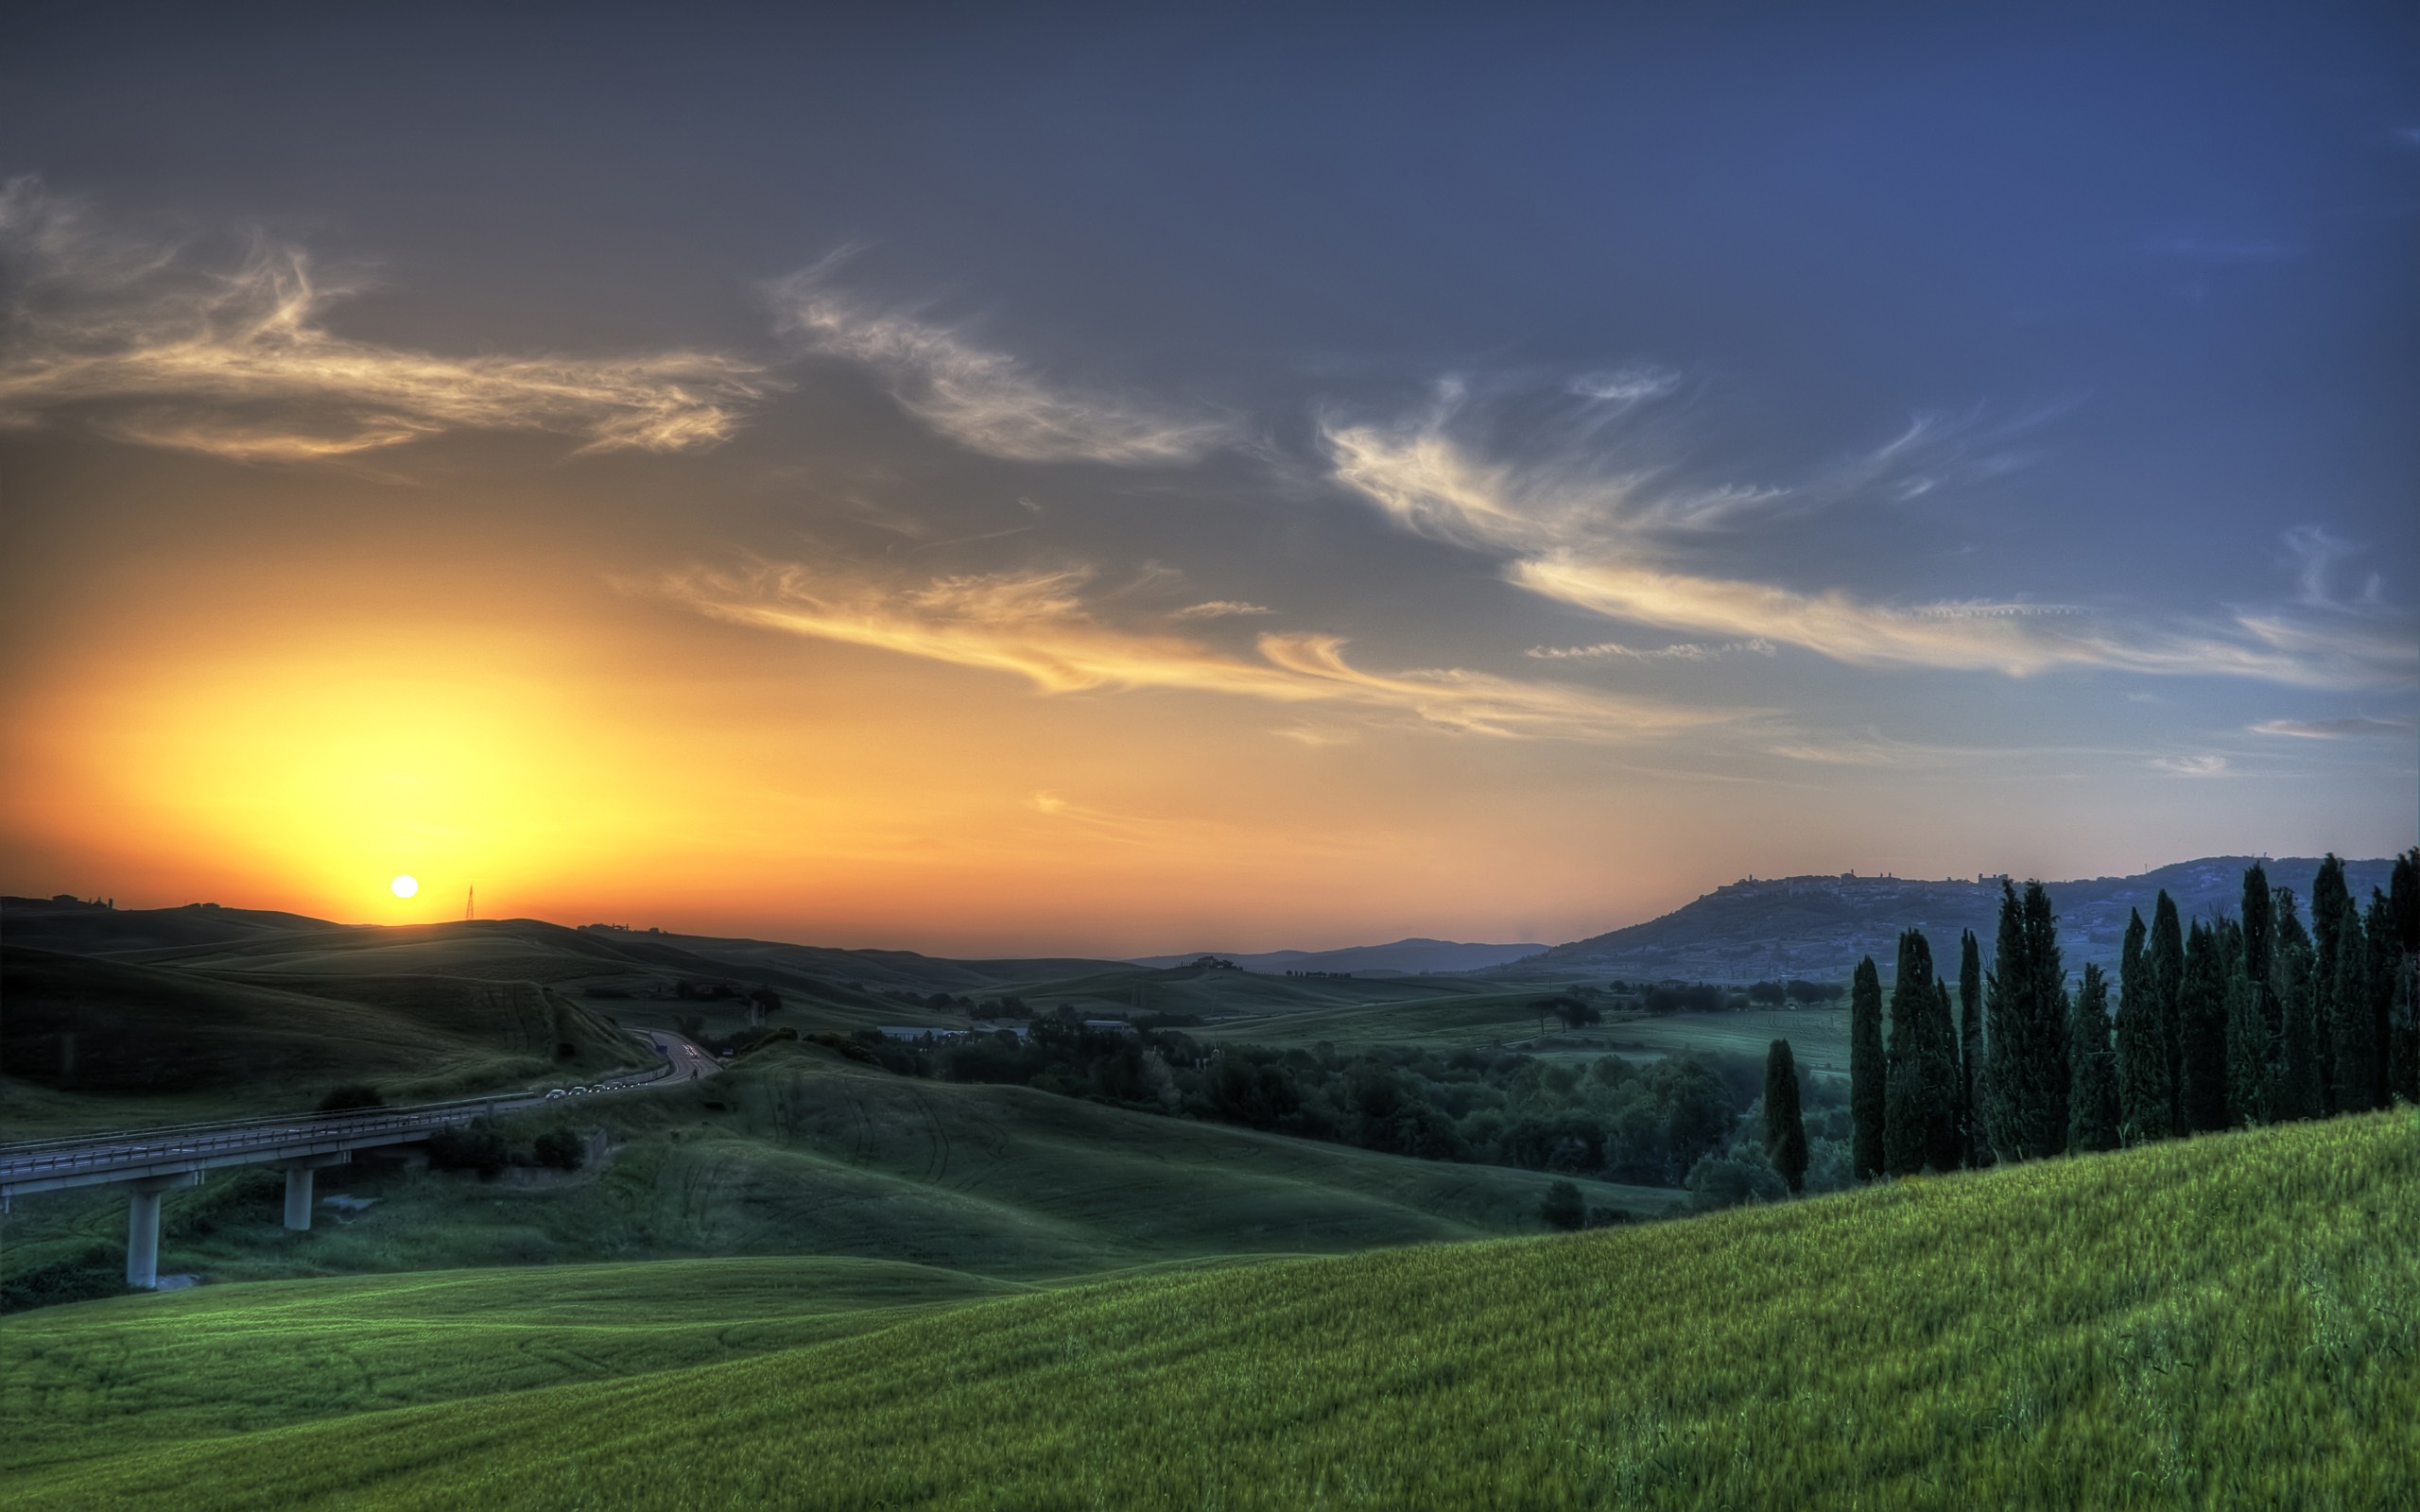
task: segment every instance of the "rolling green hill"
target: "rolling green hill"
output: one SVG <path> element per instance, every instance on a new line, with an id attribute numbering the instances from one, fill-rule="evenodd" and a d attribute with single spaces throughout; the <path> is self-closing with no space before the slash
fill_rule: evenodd
<path id="1" fill-rule="evenodd" d="M 846 1256 L 942 1266 L 989 1277 L 1032 1280 L 1245 1252 L 1317 1253 L 1533 1230 L 1548 1175 L 1494 1166 L 1442 1163 L 1131 1110 L 1026 1088 L 928 1082 L 855 1064 L 818 1047 L 775 1043 L 709 1081 L 530 1111 L 504 1121 L 516 1143 L 554 1124 L 603 1135 L 611 1153 L 574 1177 L 525 1173 L 496 1183 L 371 1162 L 321 1172 L 319 1192 L 377 1199 L 358 1219 L 327 1218 L 309 1235 L 283 1231 L 274 1172 L 226 1174 L 164 1199 L 162 1268 L 237 1279 L 733 1254 Z M 124 1198 L 108 1191 L 55 1194 L 21 1203 L 8 1232 L 11 1265 L 60 1263 L 123 1238 Z M 1591 1203 L 1660 1215 L 1681 1193 L 1583 1181 Z"/>
<path id="2" fill-rule="evenodd" d="M 761 1270 L 719 1290 L 694 1267 L 573 1274 L 552 1312 L 520 1277 L 446 1279 L 463 1291 L 425 1308 L 379 1283 L 224 1291 L 84 1305 L 1 1324 L 7 1407 L 27 1448 L 3 1487 L 17 1507 L 1219 1506 L 2412 1506 L 2420 1494 L 2420 1150 L 2409 1110 L 1932 1179 L 1639 1228 L 1156 1274 L 831 1323 L 829 1306 L 785 1299 Z M 751 1315 L 738 1360 L 693 1365 L 697 1318 L 725 1306 Z M 288 1377 L 327 1381 L 325 1409 L 463 1396 L 318 1422 Z M 619 1379 L 514 1389 L 565 1374 L 627 1372 Z M 493 1335 L 475 1294 L 496 1286 Z M 838 1334 L 787 1343 L 784 1327 Z"/>
<path id="3" fill-rule="evenodd" d="M 368 1079 L 401 1096 L 426 1096 L 563 1074 L 581 1075 L 639 1060 L 624 1035 L 577 1004 L 529 983 L 445 978 L 385 979 L 236 978 L 11 945 L 0 951 L 0 1061 L 7 1069 L 0 1137 L 14 1138 L 276 1111 L 308 1105 L 336 1082 Z"/>

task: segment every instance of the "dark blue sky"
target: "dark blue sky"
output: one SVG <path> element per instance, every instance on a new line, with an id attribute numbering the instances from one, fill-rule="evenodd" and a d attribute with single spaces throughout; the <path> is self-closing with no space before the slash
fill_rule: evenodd
<path id="1" fill-rule="evenodd" d="M 50 673 L 44 631 L 108 574 L 86 500 L 143 448 L 249 501 L 221 541 L 325 535 L 327 560 L 366 546 L 407 479 L 431 557 L 533 548 L 578 512 L 562 574 L 628 610 L 634 577 L 721 574 L 672 595 L 690 610 L 1028 700 L 1127 706 L 1139 725 L 1238 717 L 1295 738 L 1219 793 L 1128 777 L 1116 808 L 1246 825 L 1331 790 L 1292 747 L 1396 750 L 1358 824 L 1400 830 L 1487 785 L 1589 815 L 1571 843 L 1641 846 L 1660 877 L 1700 853 L 1709 881 L 1792 865 L 2088 871 L 2199 850 L 2385 850 L 2415 837 L 2415 486 L 2420 486 L 2420 21 L 2409 6 L 2021 7 L 1186 8 L 1183 14 L 882 7 L 771 19 L 752 9 L 158 9 L 37 7 L 0 62 L 0 174 L 23 177 L 10 229 L 17 318 L 0 394 L 36 492 L 19 539 L 14 717 Z M 161 366 L 176 298 L 128 290 L 130 248 L 159 249 L 158 278 L 236 278 L 250 248 L 306 254 L 324 292 L 307 324 L 352 353 L 578 362 L 678 351 L 749 369 L 702 429 L 632 443 L 605 430 L 656 394 L 574 401 L 500 378 L 482 413 L 293 356 L 229 355 L 220 380 Z M 1739 832 L 1712 778 L 1794 794 L 1835 819 Z M 1443 891 L 1428 919 L 1445 934 L 1556 916 L 1469 908 Z M 663 627 L 662 654 L 760 665 L 748 637 L 705 648 Z M 1841 854 L 1901 804 L 1928 836 Z M 1297 636 L 1337 637 L 1358 680 L 1306 668 Z M 1654 839 L 1624 829 L 1644 809 L 1673 816 Z"/>

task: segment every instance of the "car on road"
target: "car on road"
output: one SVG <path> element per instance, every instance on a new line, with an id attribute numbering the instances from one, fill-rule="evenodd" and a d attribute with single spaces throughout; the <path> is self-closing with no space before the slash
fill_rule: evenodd
<path id="1" fill-rule="evenodd" d="M 559 1088 L 549 1091 L 544 1094 L 546 1098 L 551 1099 L 563 1097 L 567 1095 L 566 1090 Z"/>

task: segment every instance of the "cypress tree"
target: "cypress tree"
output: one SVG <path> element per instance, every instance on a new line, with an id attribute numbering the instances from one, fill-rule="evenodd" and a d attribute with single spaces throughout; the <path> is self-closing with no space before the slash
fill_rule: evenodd
<path id="1" fill-rule="evenodd" d="M 2004 881 L 1996 959 L 1987 982 L 1987 1125 L 1993 1149 L 2001 1160 L 2037 1159 L 2059 1153 L 2065 1148 L 2069 1112 L 2069 1071 L 2066 1045 L 2066 1003 L 2054 919 L 2047 893 L 2038 882 L 2029 883 L 2021 904 L 2013 887 Z"/>
<path id="2" fill-rule="evenodd" d="M 1928 943 L 1921 932 L 1910 930 L 1900 934 L 1894 980 L 1890 999 L 1890 1021 L 1886 1068 L 1883 1154 L 1884 1169 L 1893 1176 L 1914 1175 L 1925 1166 L 1932 1110 L 1927 1102 L 1927 1069 L 1934 1053 L 1927 1039 L 1936 995 Z"/>
<path id="3" fill-rule="evenodd" d="M 2121 1140 L 2128 1145 L 2168 1138 L 2171 1132 L 2166 1050 L 2144 948 L 2147 929 L 2138 911 L 2132 911 L 2121 947 L 2115 1049 Z"/>
<path id="4" fill-rule="evenodd" d="M 2238 958 L 2228 967 L 2223 999 L 2228 1112 L 2231 1125 L 2254 1125 L 2269 1123 L 2271 1104 L 2265 1038 L 2261 1028 L 2257 995 Z"/>
<path id="5" fill-rule="evenodd" d="M 2276 1121 L 2308 1120 L 2322 1116 L 2323 1097 L 2315 1022 L 2314 958 L 2311 943 L 2295 912 L 2294 895 L 2282 887 L 2275 892 L 2277 943 L 2275 971 L 2281 1012 L 2279 1068 L 2272 1112 Z"/>
<path id="6" fill-rule="evenodd" d="M 2334 1018 L 2329 1026 L 2330 1046 L 2335 1058 L 2337 1110 L 2343 1112 L 2363 1111 L 2375 1107 L 2380 1059 L 2371 1015 L 2366 940 L 2359 910 L 2348 895 L 2341 904 L 2337 931 L 2336 969 L 2329 999 Z"/>
<path id="7" fill-rule="evenodd" d="M 2336 999 L 2340 933 L 2343 908 L 2349 898 L 2341 860 L 2331 851 L 2324 857 L 2312 886 L 2310 928 L 2314 942 L 2315 1017 L 2325 1111 L 2331 1115 L 2341 1108 L 2337 1084 L 2339 1058 L 2334 1043 L 2340 1011 Z"/>
<path id="8" fill-rule="evenodd" d="M 2070 1111 L 2066 1144 L 2071 1154 L 2117 1149 L 2119 1142 L 2118 1085 L 2105 979 L 2098 964 L 2086 964 L 2070 1019 L 2068 1035 L 2071 1073 Z"/>
<path id="9" fill-rule="evenodd" d="M 1926 1160 L 1932 1169 L 1945 1173 L 1960 1169 L 1965 1157 L 1962 1096 L 1962 1073 L 1947 981 L 1936 979 L 1929 1014 L 1930 1023 L 1926 1039 L 1930 1051 L 1925 1064 L 1925 1099 L 1928 1109 Z"/>
<path id="10" fill-rule="evenodd" d="M 1770 1044 L 1765 1075 L 1764 1103 L 1765 1146 L 1772 1167 L 1780 1175 L 1792 1194 L 1802 1193 L 1809 1156 L 1792 1050 L 1787 1040 L 1775 1040 Z"/>
<path id="11" fill-rule="evenodd" d="M 2182 1015 L 2184 940 L 2177 908 L 2164 888 L 2157 895 L 2150 934 L 2148 965 L 2152 1004 L 2160 1027 L 2161 1041 L 2165 1053 L 2169 1101 L 2169 1128 L 2178 1135 L 2189 1128 L 2184 1117 L 2182 1062 L 2184 1040 Z"/>
<path id="12" fill-rule="evenodd" d="M 2397 855 L 2391 874 L 2390 907 L 2395 921 L 2396 941 L 2403 954 L 2420 956 L 2420 846 Z"/>
<path id="13" fill-rule="evenodd" d="M 2420 954 L 2405 953 L 2396 956 L 2391 998 L 2390 1096 L 2405 1103 L 2420 1103 Z"/>
<path id="14" fill-rule="evenodd" d="M 2276 934 L 2273 893 L 2262 868 L 2256 863 L 2245 872 L 2241 919 L 2243 972 L 2249 995 L 2244 1054 L 2256 1061 L 2238 1075 L 2246 1090 L 2246 1108 L 2252 1109 L 2257 1122 L 2268 1122 L 2273 1115 L 2274 1085 L 2278 1074 L 2282 1007 L 2275 989 Z M 2230 1066 L 2234 1067 L 2236 1051 L 2230 1046 Z"/>
<path id="15" fill-rule="evenodd" d="M 1854 1173 L 1860 1181 L 1871 1180 L 1883 1172 L 1887 1065 L 1882 1039 L 1882 1003 L 1877 972 L 1870 955 L 1861 960 L 1854 974 L 1851 994 L 1851 1102 Z"/>
<path id="16" fill-rule="evenodd" d="M 2375 1067 L 2375 1077 L 2370 1105 L 2377 1108 L 2392 1107 L 2394 1087 L 2392 1061 L 2393 1029 L 2392 1005 L 2396 964 L 2401 953 L 2395 938 L 2396 924 L 2389 897 L 2374 887 L 2362 932 L 2365 943 L 2364 976 L 2370 1009 L 2370 1041 Z"/>
<path id="17" fill-rule="evenodd" d="M 1964 1162 L 1971 1168 L 1983 1164 L 1985 1141 L 1980 1102 L 1980 1079 L 1984 1059 L 1981 971 L 1979 943 L 1972 931 L 1962 931 L 1959 988 L 1960 1010 L 1961 1131 Z"/>
<path id="18" fill-rule="evenodd" d="M 2228 1120 L 2225 1043 L 2225 993 L 2228 970 L 2219 934 L 2198 920 L 2192 925 L 2186 943 L 2184 977 L 2180 997 L 2181 1038 L 2183 1042 L 2181 1099 L 2187 1131 L 2200 1132 L 2224 1128 Z"/>

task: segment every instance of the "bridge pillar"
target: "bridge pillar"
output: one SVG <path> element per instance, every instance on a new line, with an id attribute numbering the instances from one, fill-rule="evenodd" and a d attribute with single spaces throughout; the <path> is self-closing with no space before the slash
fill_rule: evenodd
<path id="1" fill-rule="evenodd" d="M 306 1231 L 311 1228 L 316 1169 L 348 1163 L 351 1158 L 348 1151 L 332 1155 L 320 1155 L 280 1162 L 285 1176 L 284 1226 L 288 1230 Z"/>
<path id="2" fill-rule="evenodd" d="M 175 1187 L 199 1184 L 200 1173 L 197 1171 L 175 1175 L 145 1177 L 130 1182 L 130 1215 L 126 1279 L 130 1288 L 147 1290 L 156 1286 L 159 1219 L 162 1193 Z"/>

